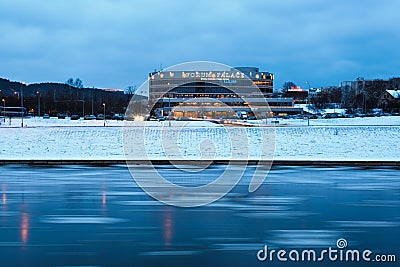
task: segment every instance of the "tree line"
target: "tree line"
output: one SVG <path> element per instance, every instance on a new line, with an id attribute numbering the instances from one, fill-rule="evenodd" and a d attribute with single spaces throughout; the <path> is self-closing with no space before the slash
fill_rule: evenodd
<path id="1" fill-rule="evenodd" d="M 381 97 L 386 90 L 398 90 L 400 86 L 400 78 L 393 78 L 386 80 L 381 79 L 367 80 L 360 78 L 355 81 L 347 82 L 343 83 L 339 86 L 332 86 L 322 87 L 317 93 L 310 96 L 309 101 L 318 109 L 323 109 L 331 107 L 334 104 L 338 104 L 343 108 L 351 110 L 361 110 L 366 112 L 379 107 L 379 102 Z M 289 89 L 296 87 L 295 82 L 288 81 L 283 84 L 282 91 L 283 97 Z"/>
<path id="2" fill-rule="evenodd" d="M 125 94 L 123 90 L 112 90 L 92 88 L 85 88 L 82 82 L 79 78 L 74 80 L 72 78 L 67 80 L 66 83 L 54 83 L 48 82 L 31 84 L 27 85 L 20 82 L 15 82 L 0 78 L 0 98 L 6 100 L 1 103 L 9 107 L 13 106 L 16 107 L 21 107 L 21 99 L 23 96 L 23 104 L 27 111 L 37 115 L 40 107 L 40 115 L 46 114 L 57 115 L 58 113 L 69 114 L 69 115 L 76 114 L 81 116 L 87 114 L 98 114 L 103 113 L 103 103 L 106 103 L 106 114 L 124 113 L 132 95 Z"/>

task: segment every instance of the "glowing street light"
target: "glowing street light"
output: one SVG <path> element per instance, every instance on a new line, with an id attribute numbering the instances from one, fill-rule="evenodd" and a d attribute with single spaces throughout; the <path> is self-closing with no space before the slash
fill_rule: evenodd
<path id="1" fill-rule="evenodd" d="M 311 89 L 310 85 L 308 81 L 306 81 L 306 83 L 308 86 L 307 102 L 307 108 L 308 112 L 307 121 L 308 126 L 310 126 L 310 89 Z"/>
<path id="2" fill-rule="evenodd" d="M 38 117 L 40 117 L 40 112 L 41 114 L 40 109 L 40 99 L 41 95 L 39 91 L 36 91 L 36 93 L 38 96 Z"/>
<path id="3" fill-rule="evenodd" d="M 6 111 L 5 113 L 6 105 L 6 99 L 4 98 L 2 99 L 3 107 L 3 120 L 5 123 L 5 117 Z"/>

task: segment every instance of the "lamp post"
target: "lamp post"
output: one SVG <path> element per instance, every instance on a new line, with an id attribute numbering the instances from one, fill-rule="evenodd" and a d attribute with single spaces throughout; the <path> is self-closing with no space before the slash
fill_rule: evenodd
<path id="1" fill-rule="evenodd" d="M 40 112 L 41 114 L 40 109 L 40 92 L 38 91 L 36 91 L 36 93 L 38 96 L 38 114 L 37 112 L 38 116 L 39 118 L 40 116 Z"/>
<path id="2" fill-rule="evenodd" d="M 24 127 L 24 123 L 23 119 L 24 115 L 23 98 L 23 88 L 22 86 L 26 84 L 23 81 L 20 86 L 20 90 L 21 102 L 21 127 Z"/>
<path id="3" fill-rule="evenodd" d="M 2 99 L 3 105 L 3 122 L 5 122 L 5 117 L 6 111 L 5 113 L 6 105 L 6 99 L 4 98 Z"/>
<path id="4" fill-rule="evenodd" d="M 106 124 L 105 119 L 106 115 L 106 111 L 105 113 L 106 109 L 106 103 L 103 103 L 103 125 L 105 128 Z"/>
<path id="5" fill-rule="evenodd" d="M 308 86 L 307 102 L 307 107 L 308 111 L 307 122 L 309 127 L 310 125 L 310 85 L 308 81 L 306 81 L 306 82 Z"/>
<path id="6" fill-rule="evenodd" d="M 94 115 L 94 86 L 93 89 L 91 91 L 91 115 Z"/>
<path id="7" fill-rule="evenodd" d="M 168 113 L 168 117 L 169 127 L 171 127 L 171 119 L 170 114 L 172 113 L 171 110 L 172 112 L 171 105 L 171 96 L 169 92 L 168 93 L 168 97 L 169 105 L 168 103 L 169 108 Z"/>

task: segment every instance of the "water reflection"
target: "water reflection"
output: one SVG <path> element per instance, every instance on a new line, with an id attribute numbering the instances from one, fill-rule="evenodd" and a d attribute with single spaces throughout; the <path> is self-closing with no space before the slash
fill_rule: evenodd
<path id="1" fill-rule="evenodd" d="M 5 206 L 7 202 L 6 186 L 5 184 L 2 184 L 1 189 L 2 187 L 2 204 Z"/>
<path id="2" fill-rule="evenodd" d="M 29 225 L 29 217 L 28 213 L 24 212 L 23 212 L 21 216 L 21 227 L 20 225 L 21 240 L 24 244 L 27 243 L 28 239 Z"/>
<path id="3" fill-rule="evenodd" d="M 107 199 L 107 195 L 106 192 L 103 192 L 102 197 L 102 207 L 105 208 L 106 206 Z"/>
<path id="4" fill-rule="evenodd" d="M 257 266 L 256 251 L 266 244 L 275 249 L 284 248 L 323 248 L 334 245 L 338 238 L 346 238 L 351 249 L 356 246 L 389 253 L 400 246 L 400 240 L 393 237 L 400 236 L 400 171 L 395 169 L 320 168 L 292 167 L 281 167 L 272 169 L 264 184 L 253 194 L 247 194 L 247 185 L 242 182 L 227 196 L 208 206 L 196 208 L 179 208 L 167 206 L 147 196 L 134 182 L 127 168 L 121 167 L 98 168 L 79 166 L 44 168 L 34 168 L 19 166 L 2 166 L 1 191 L 3 207 L 0 211 L 0 266 L 157 266 L 161 262 L 168 266 Z M 216 173 L 198 173 L 185 177 L 179 172 L 164 166 L 163 171 L 188 183 L 204 181 Z M 214 167 L 209 172 L 220 171 L 220 167 Z"/>
<path id="5" fill-rule="evenodd" d="M 172 208 L 173 207 L 168 206 L 165 210 L 163 219 L 164 233 L 164 243 L 167 247 L 171 245 L 171 241 L 173 232 L 172 231 L 173 227 Z"/>

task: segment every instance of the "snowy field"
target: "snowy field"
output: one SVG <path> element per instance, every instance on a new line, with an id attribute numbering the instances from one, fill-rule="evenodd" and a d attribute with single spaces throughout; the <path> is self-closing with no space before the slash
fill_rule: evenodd
<path id="1" fill-rule="evenodd" d="M 162 142 L 160 137 L 164 136 L 164 141 L 174 136 L 179 149 L 171 158 L 201 159 L 205 147 L 211 147 L 210 156 L 214 150 L 217 159 L 229 159 L 231 154 L 236 152 L 241 147 L 231 147 L 229 140 L 229 135 L 243 137 L 244 130 L 250 142 L 250 158 L 256 158 L 260 157 L 261 132 L 270 134 L 272 128 L 276 130 L 274 159 L 319 160 L 400 160 L 400 154 L 400 117 L 381 117 L 379 118 L 358 118 L 342 119 L 310 120 L 311 127 L 307 127 L 307 120 L 280 120 L 279 127 L 262 127 L 258 128 L 226 127 L 208 122 L 194 122 L 172 121 L 170 127 L 169 122 L 135 122 L 107 121 L 107 127 L 103 127 L 103 121 L 77 121 L 34 118 L 24 119 L 25 128 L 20 128 L 21 122 L 19 118 L 13 118 L 10 126 L 7 120 L 0 125 L 0 159 L 98 159 L 102 160 L 113 159 L 125 159 L 123 147 L 123 130 L 129 129 L 129 135 L 133 140 L 144 132 L 142 127 L 134 127 L 146 125 L 146 150 L 150 159 L 165 159 L 165 151 L 168 151 L 169 142 Z M 144 152 L 136 148 L 133 142 L 129 149 L 129 154 L 134 158 L 141 158 Z M 205 139 L 214 143 L 210 146 L 204 143 Z M 274 149 L 273 145 L 269 144 L 270 150 Z M 243 140 L 244 145 L 248 140 Z"/>
<path id="2" fill-rule="evenodd" d="M 365 117 L 347 118 L 325 119 L 309 119 L 310 126 L 400 126 L 400 116 L 386 116 L 384 117 Z M 276 119 L 279 121 L 278 125 L 285 126 L 308 126 L 308 119 Z M 271 121 L 275 121 L 275 119 L 268 119 L 267 123 L 271 123 Z"/>

